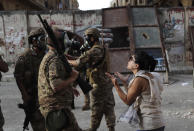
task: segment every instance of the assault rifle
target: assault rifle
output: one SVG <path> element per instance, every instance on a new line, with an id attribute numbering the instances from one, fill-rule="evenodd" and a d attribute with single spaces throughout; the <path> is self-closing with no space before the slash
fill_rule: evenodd
<path id="1" fill-rule="evenodd" d="M 29 130 L 28 126 L 31 118 L 31 115 L 36 111 L 34 102 L 29 102 L 28 105 L 20 104 L 18 104 L 18 108 L 23 109 L 25 113 L 26 116 L 23 124 L 23 131 L 28 130 Z"/>
<path id="2" fill-rule="evenodd" d="M 58 44 L 60 44 L 58 39 L 56 37 L 52 29 L 48 24 L 47 20 L 44 19 L 44 21 L 40 15 L 39 13 L 38 16 L 41 22 L 49 37 L 52 40 L 53 44 L 53 45 L 57 52 L 59 57 L 63 62 L 64 65 L 67 72 L 70 73 L 72 72 L 72 68 L 68 62 L 64 54 L 64 51 L 59 47 L 63 46 Z M 76 81 L 80 87 L 84 94 L 87 94 L 92 88 L 90 84 L 83 80 L 82 80 L 80 76 L 79 75 Z"/>

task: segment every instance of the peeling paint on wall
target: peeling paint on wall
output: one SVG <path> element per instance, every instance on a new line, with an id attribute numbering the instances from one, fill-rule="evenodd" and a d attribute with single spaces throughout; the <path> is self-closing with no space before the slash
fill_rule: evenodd
<path id="1" fill-rule="evenodd" d="M 170 43 L 166 44 L 166 48 L 168 57 L 169 66 L 171 71 L 179 70 L 180 67 L 183 68 L 180 66 L 184 66 L 184 44 L 181 42 L 177 42 L 179 43 Z"/>
<path id="2" fill-rule="evenodd" d="M 2 13 L 2 17 L 0 17 L 0 38 L 1 38 L 6 42 L 5 47 L 0 47 L 0 53 L 5 56 L 6 60 L 11 63 L 14 63 L 17 58 L 19 54 L 25 50 L 25 48 L 29 47 L 27 40 L 27 35 L 31 30 L 36 28 L 38 27 L 42 27 L 42 25 L 38 17 L 37 16 L 38 12 L 31 12 L 27 13 L 25 11 L 21 11 L 17 12 L 18 11 L 14 12 L 10 12 Z M 75 13 L 77 15 L 74 15 L 74 11 L 63 11 L 61 12 L 39 12 L 41 14 L 42 18 L 47 20 L 50 25 L 56 26 L 62 29 L 72 31 L 83 34 L 83 31 L 88 28 L 94 25 L 100 25 L 102 20 L 100 11 L 87 11 L 83 13 L 82 11 Z M 3 23 L 3 19 L 4 21 L 4 26 Z"/>
<path id="3" fill-rule="evenodd" d="M 73 31 L 73 25 L 74 27 L 73 22 L 73 15 L 69 13 L 65 14 L 66 13 L 62 14 L 55 14 L 51 15 L 51 19 L 50 24 L 65 30 L 72 31 Z"/>
<path id="4" fill-rule="evenodd" d="M 181 8 L 176 9 L 178 8 L 173 9 L 163 8 L 164 9 L 160 9 L 160 10 L 162 14 L 160 16 L 160 23 L 162 27 L 163 36 L 165 41 L 165 42 L 180 41 L 184 41 L 184 10 L 185 9 Z"/>
<path id="5" fill-rule="evenodd" d="M 75 18 L 75 33 L 76 31 L 79 35 L 80 32 L 82 32 L 88 28 L 94 25 L 102 25 L 102 18 L 101 11 L 92 12 L 88 11 L 89 12 L 79 12 L 75 13 L 74 20 Z"/>
<path id="6" fill-rule="evenodd" d="M 6 56 L 6 52 L 4 43 L 2 42 L 6 41 L 4 39 L 4 32 L 3 19 L 1 15 L 0 18 L 0 39 L 2 43 L 1 42 L 0 49 L 0 54 L 3 58 L 4 57 Z"/>
<path id="7" fill-rule="evenodd" d="M 42 27 L 42 25 L 37 15 L 33 14 L 29 14 L 28 17 L 28 28 L 32 29 L 33 28 Z M 47 20 L 49 24 L 50 22 L 50 14 L 41 14 L 42 18 Z"/>
<path id="8" fill-rule="evenodd" d="M 189 36 L 187 34 L 185 37 L 185 32 L 187 32 L 189 31 L 184 28 L 189 25 L 185 22 L 188 22 L 189 24 L 193 24 L 191 23 L 194 22 L 192 19 L 194 15 L 194 13 L 192 12 L 185 12 L 184 8 L 162 8 L 160 9 L 159 9 L 161 13 L 159 18 L 162 29 L 164 40 L 167 52 L 168 58 L 169 67 L 170 71 L 174 71 L 183 70 L 185 66 L 189 66 L 188 63 L 191 60 L 187 58 L 189 57 L 187 55 L 186 57 L 187 51 L 185 50 L 186 48 L 186 40 L 189 38 L 184 38 Z M 189 13 L 187 14 L 189 17 L 189 21 L 185 21 L 185 17 L 185 13 Z"/>
<path id="9" fill-rule="evenodd" d="M 194 25 L 194 9 L 188 9 L 189 22 L 189 25 Z"/>

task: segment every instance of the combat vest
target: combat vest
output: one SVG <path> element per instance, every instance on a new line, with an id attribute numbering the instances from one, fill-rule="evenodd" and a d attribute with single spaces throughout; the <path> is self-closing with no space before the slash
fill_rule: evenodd
<path id="1" fill-rule="evenodd" d="M 54 92 L 54 91 L 50 85 L 49 74 L 49 65 L 53 58 L 54 59 L 58 59 L 56 53 L 52 51 L 49 51 L 45 56 L 42 62 L 41 63 L 39 72 L 38 87 L 39 98 L 40 108 L 41 112 L 45 114 L 45 112 L 50 112 L 48 111 L 55 110 L 65 108 L 70 108 L 72 100 L 72 91 L 67 90 L 63 92 Z M 71 74 L 66 74 L 59 79 L 66 79 Z M 65 70 L 64 71 L 64 73 L 66 73 Z M 61 72 L 62 74 L 63 72 L 63 71 Z M 55 78 L 58 79 L 60 78 Z"/>
<path id="2" fill-rule="evenodd" d="M 41 62 L 44 55 L 44 53 L 42 53 L 36 56 L 37 55 L 34 55 L 32 50 L 31 49 L 27 49 L 19 58 L 19 61 L 24 61 L 22 62 L 24 66 L 24 67 L 17 67 L 21 70 L 23 70 L 23 72 L 20 72 L 16 70 L 15 71 L 14 75 L 19 78 L 26 89 L 29 95 L 30 95 L 36 99 L 38 98 L 37 93 L 38 95 L 37 91 L 38 77 L 39 66 Z M 24 69 L 20 69 L 22 68 Z"/>
<path id="3" fill-rule="evenodd" d="M 108 81 L 107 77 L 105 77 L 105 73 L 107 72 L 107 65 L 108 55 L 106 49 L 107 48 L 105 48 L 101 45 L 95 45 L 91 48 L 99 48 L 101 51 L 102 49 L 103 57 L 93 65 L 92 64 L 88 70 L 87 68 L 87 76 L 89 79 L 91 85 L 94 84 L 105 84 L 109 83 L 109 79 Z"/>

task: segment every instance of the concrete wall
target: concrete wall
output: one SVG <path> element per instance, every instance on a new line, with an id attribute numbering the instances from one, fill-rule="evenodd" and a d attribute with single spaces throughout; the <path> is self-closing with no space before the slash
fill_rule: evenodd
<path id="1" fill-rule="evenodd" d="M 19 12 L 15 13 L 11 12 L 3 12 L 5 13 L 0 13 L 0 19 L 1 23 L 0 32 L 0 38 L 2 38 L 5 42 L 6 43 L 5 46 L 1 47 L 0 48 L 1 54 L 3 54 L 7 61 L 13 63 L 15 60 L 18 54 L 21 52 L 28 46 L 26 42 L 27 30 L 27 22 L 26 13 L 24 12 Z"/>
<path id="2" fill-rule="evenodd" d="M 7 62 L 12 63 L 14 64 L 19 54 L 25 50 L 25 48 L 29 47 L 26 36 L 28 36 L 28 34 L 31 30 L 42 26 L 36 14 L 40 13 L 43 18 L 47 20 L 49 24 L 59 27 L 59 28 L 79 33 L 81 35 L 83 34 L 84 30 L 92 26 L 99 25 L 101 25 L 102 19 L 101 12 L 102 11 L 99 10 L 95 11 L 64 11 L 42 12 L 28 12 L 28 13 L 24 11 L 4 12 L 0 12 L 0 37 L 6 44 L 0 47 L 0 54 L 2 54 L 6 60 Z"/>
<path id="3" fill-rule="evenodd" d="M 36 14 L 39 13 L 41 14 L 43 18 L 47 19 L 50 24 L 57 26 L 60 28 L 75 32 L 82 35 L 85 30 L 90 27 L 98 27 L 102 25 L 102 19 L 101 10 L 89 11 L 72 11 L 68 11 L 48 12 L 27 12 L 23 11 L 5 12 L 0 12 L 0 37 L 6 42 L 5 46 L 0 46 L 0 52 L 9 63 L 14 63 L 20 53 L 24 51 L 24 50 L 28 45 L 26 37 L 31 29 L 37 28 L 42 26 Z M 170 71 L 184 71 L 192 69 L 192 55 L 190 49 L 189 51 L 190 42 L 188 34 L 188 25 L 194 25 L 194 8 L 184 10 L 184 8 L 160 8 L 159 19 L 164 39 Z"/>
<path id="4" fill-rule="evenodd" d="M 160 11 L 159 19 L 160 21 L 161 31 L 163 32 L 163 36 L 165 44 L 167 55 L 170 71 L 181 71 L 192 70 L 192 53 L 190 49 L 191 45 L 189 36 L 188 27 L 189 25 L 193 25 L 194 24 L 193 20 L 194 16 L 194 12 L 193 8 L 189 9 L 179 8 L 161 8 Z"/>

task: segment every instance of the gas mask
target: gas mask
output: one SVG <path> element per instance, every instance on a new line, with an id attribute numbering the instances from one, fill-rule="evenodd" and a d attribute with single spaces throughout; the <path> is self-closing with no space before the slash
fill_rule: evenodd
<path id="1" fill-rule="evenodd" d="M 91 38 L 94 36 L 91 34 L 86 34 L 88 35 L 84 35 L 84 37 L 86 41 L 86 42 L 90 47 L 91 48 L 94 44 L 95 41 L 91 41 Z"/>
<path id="2" fill-rule="evenodd" d="M 46 47 L 45 42 L 45 35 L 37 35 L 29 37 L 29 39 L 28 39 L 30 44 L 32 45 L 32 49 L 35 50 L 37 49 L 41 51 L 44 50 L 45 50 Z"/>
<path id="3" fill-rule="evenodd" d="M 83 53 L 90 49 L 91 47 L 88 42 L 89 41 L 85 41 L 85 42 L 80 48 L 80 52 Z"/>

